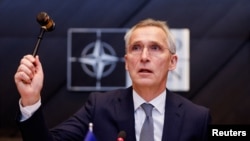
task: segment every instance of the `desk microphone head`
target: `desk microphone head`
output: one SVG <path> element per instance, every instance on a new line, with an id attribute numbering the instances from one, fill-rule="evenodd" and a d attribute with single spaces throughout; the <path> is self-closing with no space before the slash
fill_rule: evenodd
<path id="1" fill-rule="evenodd" d="M 120 131 L 117 138 L 117 141 L 125 141 L 126 137 L 126 132 L 124 131 Z"/>

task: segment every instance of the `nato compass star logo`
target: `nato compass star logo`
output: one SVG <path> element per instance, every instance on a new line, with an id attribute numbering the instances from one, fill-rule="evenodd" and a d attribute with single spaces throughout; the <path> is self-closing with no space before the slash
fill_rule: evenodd
<path id="1" fill-rule="evenodd" d="M 116 62 L 117 62 L 120 60 L 117 56 L 116 58 L 116 54 L 112 47 L 107 43 L 103 42 L 100 41 L 102 40 L 96 40 L 96 42 L 93 42 L 87 45 L 83 50 L 80 59 L 79 57 L 79 62 L 81 62 L 81 65 L 85 73 L 86 72 L 89 76 L 94 77 L 95 77 L 97 81 L 97 86 L 101 86 L 100 83 L 100 79 L 112 73 L 116 66 Z M 108 69 L 103 69 L 106 67 L 108 67 Z"/>
<path id="2" fill-rule="evenodd" d="M 128 74 L 125 69 L 125 64 L 124 57 L 125 51 L 124 44 L 124 36 L 128 28 L 71 28 L 68 30 L 67 47 L 67 89 L 73 91 L 106 91 L 115 89 L 120 88 L 125 88 L 130 81 Z"/>

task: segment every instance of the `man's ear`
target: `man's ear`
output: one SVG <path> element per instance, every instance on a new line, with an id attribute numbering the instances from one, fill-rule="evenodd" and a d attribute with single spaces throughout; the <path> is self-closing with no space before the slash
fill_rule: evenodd
<path id="1" fill-rule="evenodd" d="M 127 61 L 127 55 L 125 53 L 124 57 L 125 61 L 125 69 L 128 70 Z"/>
<path id="2" fill-rule="evenodd" d="M 177 64 L 178 58 L 176 54 L 172 55 L 170 59 L 171 59 L 170 62 L 169 66 L 169 70 L 174 70 L 176 68 Z"/>

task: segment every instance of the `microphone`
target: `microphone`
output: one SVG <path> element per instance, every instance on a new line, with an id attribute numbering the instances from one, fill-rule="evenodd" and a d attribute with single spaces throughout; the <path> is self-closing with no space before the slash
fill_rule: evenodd
<path id="1" fill-rule="evenodd" d="M 47 31 L 53 31 L 55 28 L 55 24 L 54 22 L 46 12 L 41 12 L 37 15 L 36 19 L 37 21 L 42 27 L 43 28 Z"/>
<path id="2" fill-rule="evenodd" d="M 117 141 L 125 141 L 126 136 L 126 132 L 124 131 L 120 131 L 118 134 Z"/>
<path id="3" fill-rule="evenodd" d="M 39 34 L 37 42 L 33 52 L 33 56 L 36 56 L 37 52 L 38 52 L 39 46 L 45 32 L 46 31 L 53 31 L 55 28 L 55 24 L 54 22 L 46 12 L 41 12 L 37 15 L 36 19 L 37 21 L 41 26 L 40 34 Z"/>

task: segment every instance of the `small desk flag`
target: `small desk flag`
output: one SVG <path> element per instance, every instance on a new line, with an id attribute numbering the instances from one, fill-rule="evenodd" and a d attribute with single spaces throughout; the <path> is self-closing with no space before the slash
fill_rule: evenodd
<path id="1" fill-rule="evenodd" d="M 93 132 L 93 123 L 89 123 L 89 130 L 84 140 L 85 141 L 97 141 Z"/>

